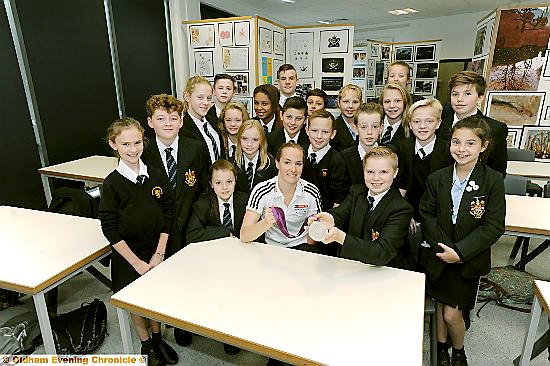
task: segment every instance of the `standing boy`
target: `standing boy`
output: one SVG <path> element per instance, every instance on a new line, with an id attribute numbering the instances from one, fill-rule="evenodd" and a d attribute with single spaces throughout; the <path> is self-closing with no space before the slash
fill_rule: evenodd
<path id="1" fill-rule="evenodd" d="M 275 155 L 281 145 L 288 142 L 294 142 L 306 149 L 309 143 L 308 137 L 304 129 L 307 112 L 307 106 L 305 101 L 299 97 L 291 97 L 286 100 L 282 109 L 282 118 L 283 128 L 275 129 L 267 136 L 268 147 L 268 151 L 273 157 Z"/>
<path id="2" fill-rule="evenodd" d="M 206 116 L 208 120 L 215 124 L 219 121 L 219 119 L 221 112 L 227 104 L 231 101 L 233 96 L 235 92 L 235 83 L 234 79 L 231 75 L 225 74 L 216 74 L 214 78 L 214 83 L 213 92 L 215 99 L 214 103 L 208 112 Z"/>
<path id="3" fill-rule="evenodd" d="M 284 106 L 285 100 L 291 97 L 296 96 L 296 90 L 298 79 L 297 72 L 293 65 L 289 64 L 282 64 L 279 68 L 277 75 L 279 87 L 281 94 L 279 102 L 279 106 Z"/>

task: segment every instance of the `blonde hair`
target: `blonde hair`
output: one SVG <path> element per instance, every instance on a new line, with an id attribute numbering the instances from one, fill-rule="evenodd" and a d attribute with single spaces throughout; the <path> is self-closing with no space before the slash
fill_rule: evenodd
<path id="1" fill-rule="evenodd" d="M 246 108 L 242 103 L 236 102 L 228 102 L 224 108 L 221 112 L 219 118 L 218 129 L 221 133 L 222 137 L 223 137 L 224 149 L 227 155 L 229 149 L 228 142 L 228 138 L 229 134 L 225 128 L 225 122 L 224 120 L 226 112 L 230 110 L 239 110 L 242 114 L 242 122 L 246 121 L 250 119 L 248 112 Z"/>
<path id="2" fill-rule="evenodd" d="M 362 103 L 354 115 L 353 120 L 354 124 L 357 125 L 359 116 L 361 114 L 375 114 L 380 116 L 380 121 L 383 121 L 384 113 L 383 107 L 379 104 L 370 102 L 371 103 Z"/>
<path id="3" fill-rule="evenodd" d="M 392 149 L 385 146 L 378 146 L 367 152 L 363 159 L 362 165 L 364 170 L 365 168 L 368 158 L 386 158 L 390 160 L 392 164 L 394 171 L 398 168 L 398 157 L 396 153 Z"/>
<path id="4" fill-rule="evenodd" d="M 259 121 L 252 119 L 244 121 L 239 129 L 237 136 L 237 147 L 235 153 L 235 161 L 238 168 L 243 170 L 246 169 L 244 162 L 244 154 L 242 150 L 241 143 L 241 139 L 244 131 L 251 128 L 255 128 L 259 133 L 260 137 L 259 156 L 259 162 L 258 169 L 264 169 L 269 163 L 269 156 L 267 152 L 267 143 L 266 138 L 263 127 Z"/>
<path id="5" fill-rule="evenodd" d="M 187 81 L 184 91 L 184 93 L 191 95 L 194 90 L 198 85 L 203 84 L 207 85 L 213 90 L 212 86 L 208 80 L 201 76 L 197 75 L 192 77 Z M 184 111 L 187 112 L 189 107 L 188 103 L 184 98 L 183 104 L 184 102 Z"/>
<path id="6" fill-rule="evenodd" d="M 407 89 L 403 86 L 399 84 L 395 83 L 389 83 L 383 87 L 381 94 L 379 98 L 379 103 L 383 106 L 384 95 L 387 90 L 398 90 L 402 96 L 403 102 L 404 103 L 402 115 L 402 119 L 401 123 L 403 127 L 406 139 L 410 136 L 410 132 L 408 123 L 404 120 L 407 116 L 407 111 L 412 102 L 410 94 Z"/>
<path id="7" fill-rule="evenodd" d="M 340 101 L 348 91 L 352 91 L 355 92 L 360 102 L 362 102 L 362 91 L 360 87 L 356 85 L 352 84 L 347 84 L 341 88 L 338 94 L 338 101 Z"/>
<path id="8" fill-rule="evenodd" d="M 410 123 L 413 114 L 416 109 L 423 107 L 428 107 L 432 108 L 434 112 L 434 116 L 439 120 L 441 120 L 441 117 L 443 108 L 441 104 L 437 99 L 433 98 L 426 98 L 428 99 L 423 99 L 416 102 L 411 105 L 406 114 L 406 116 L 403 120 L 403 128 L 408 131 L 410 131 Z"/>

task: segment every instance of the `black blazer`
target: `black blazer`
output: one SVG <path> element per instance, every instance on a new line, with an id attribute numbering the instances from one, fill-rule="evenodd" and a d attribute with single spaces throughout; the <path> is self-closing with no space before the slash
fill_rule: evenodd
<path id="1" fill-rule="evenodd" d="M 217 239 L 227 237 L 231 234 L 238 237 L 240 233 L 248 199 L 248 194 L 243 192 L 235 191 L 233 195 L 233 205 L 234 215 L 233 219 L 234 227 L 232 232 L 227 228 L 222 226 L 220 219 L 218 209 L 213 216 L 212 210 L 210 194 L 206 194 L 193 204 L 193 209 L 187 229 L 187 240 L 190 242 L 197 242 Z M 217 205 L 217 197 L 216 202 Z"/>
<path id="2" fill-rule="evenodd" d="M 364 184 L 364 173 L 361 159 L 359 154 L 357 145 L 345 149 L 340 152 L 346 164 L 348 175 L 350 185 L 359 184 Z"/>
<path id="3" fill-rule="evenodd" d="M 202 134 L 199 130 L 189 114 L 185 113 L 183 120 L 183 125 L 180 130 L 179 135 L 189 137 L 199 141 L 203 143 L 204 148 L 210 158 L 208 151 L 208 146 Z M 218 134 L 218 139 L 217 143 L 221 154 L 221 158 L 225 158 L 225 153 L 223 139 L 221 131 L 220 132 L 218 128 L 217 123 L 210 121 L 207 117 L 207 122 L 211 125 Z M 211 160 L 210 163 L 214 163 Z"/>
<path id="4" fill-rule="evenodd" d="M 269 156 L 269 162 L 263 169 L 259 169 L 257 165 L 254 175 L 253 182 L 253 188 L 259 183 L 270 179 L 276 176 L 278 172 L 275 162 L 274 158 L 271 156 Z M 246 168 L 244 164 L 242 169 L 237 165 L 234 158 L 230 161 L 235 165 L 237 172 L 237 181 L 235 190 L 247 193 L 251 192 L 248 187 L 248 183 L 246 175 Z"/>
<path id="5" fill-rule="evenodd" d="M 341 151 L 349 147 L 357 145 L 357 142 L 350 133 L 346 123 L 341 114 L 335 121 L 335 128 L 337 132 L 334 138 L 330 142 L 331 147 L 332 147 L 338 151 Z"/>
<path id="6" fill-rule="evenodd" d="M 273 156 L 275 156 L 279 147 L 285 143 L 286 141 L 285 137 L 284 128 L 274 129 L 267 138 L 268 146 L 268 152 Z M 298 144 L 304 148 L 304 155 L 308 154 L 307 153 L 307 149 L 310 143 L 309 138 L 305 130 L 304 126 L 300 131 L 298 138 L 297 144 Z"/>
<path id="7" fill-rule="evenodd" d="M 208 185 L 208 174 L 210 163 L 210 159 L 202 143 L 196 140 L 186 137 L 180 136 L 178 144 L 177 169 L 177 181 L 175 193 L 170 187 L 175 203 L 174 208 L 174 219 L 167 249 L 167 255 L 175 253 L 187 244 L 185 234 L 193 202 L 198 198 L 201 193 L 205 192 Z M 155 167 L 161 171 L 168 182 L 167 173 L 161 158 L 157 143 L 153 138 L 148 144 L 142 155 L 142 159 L 146 165 Z"/>
<path id="8" fill-rule="evenodd" d="M 500 172 L 504 177 L 506 176 L 507 162 L 507 142 L 508 128 L 506 124 L 486 116 L 478 110 L 475 116 L 483 119 L 489 125 L 492 142 L 492 146 L 490 149 L 488 158 L 486 162 L 488 166 Z M 437 133 L 442 138 L 448 141 L 451 139 L 451 134 L 452 124 L 454 117 L 454 113 L 448 113 L 443 116 L 443 120 Z"/>
<path id="9" fill-rule="evenodd" d="M 266 140 L 267 142 L 267 138 L 277 130 L 283 128 L 281 120 L 276 116 L 275 115 L 275 120 L 271 130 L 270 132 L 266 134 Z M 263 122 L 261 121 L 259 117 L 255 116 L 252 118 L 260 122 L 260 125 L 264 126 Z M 278 113 L 280 112 L 275 112 Z"/>
<path id="10" fill-rule="evenodd" d="M 216 129 L 218 129 L 219 121 L 219 119 L 216 112 L 216 108 L 214 104 L 213 104 L 206 114 L 206 119 L 211 122 L 211 124 L 215 126 Z"/>
<path id="11" fill-rule="evenodd" d="M 429 176 L 426 190 L 420 202 L 420 213 L 422 220 L 422 230 L 425 241 L 434 247 L 440 242 L 455 249 L 464 263 L 460 264 L 446 264 L 435 256 L 436 251 L 432 248 L 420 247 L 420 256 L 419 261 L 432 281 L 436 281 L 445 265 L 460 265 L 460 272 L 463 278 L 468 279 L 476 278 L 489 273 L 491 266 L 491 257 L 490 248 L 501 236 L 505 230 L 505 219 L 506 209 L 503 176 L 483 163 L 478 163 L 473 169 L 468 184 L 473 181 L 479 188 L 475 190 L 465 190 L 461 200 L 453 236 L 451 187 L 452 188 L 454 165 L 439 170 Z"/>
<path id="12" fill-rule="evenodd" d="M 412 269 L 411 255 L 409 247 L 404 245 L 413 211 L 412 207 L 401 195 L 397 189 L 391 188 L 377 205 L 373 211 L 369 213 L 368 192 L 367 188 L 364 184 L 352 186 L 349 194 L 341 205 L 328 211 L 334 218 L 336 226 L 347 233 L 340 255 L 341 257 L 360 261 L 364 263 L 378 265 L 386 265 L 397 268 Z"/>
<path id="13" fill-rule="evenodd" d="M 406 138 L 404 129 L 401 122 L 399 125 L 396 131 L 393 136 L 390 140 L 386 145 L 390 145 L 394 146 L 402 140 Z M 379 141 L 383 138 L 382 137 L 383 133 L 381 132 Z M 384 145 L 379 142 L 379 144 L 381 146 L 386 146 Z"/>

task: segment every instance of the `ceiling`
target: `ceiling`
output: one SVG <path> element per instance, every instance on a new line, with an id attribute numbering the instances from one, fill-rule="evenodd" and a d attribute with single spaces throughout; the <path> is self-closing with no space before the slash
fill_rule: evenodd
<path id="1" fill-rule="evenodd" d="M 406 21 L 484 11 L 488 12 L 498 7 L 503 7 L 518 4 L 537 4 L 536 0 L 505 1 L 491 0 L 414 0 L 410 1 L 394 0 L 295 0 L 295 3 L 288 3 L 281 0 L 201 0 L 202 2 L 219 9 L 241 16 L 249 16 L 258 15 L 285 26 L 319 25 L 318 20 L 337 20 L 333 23 L 351 23 L 357 27 Z M 388 10 L 411 8 L 418 10 L 418 13 L 397 16 L 388 13 Z"/>

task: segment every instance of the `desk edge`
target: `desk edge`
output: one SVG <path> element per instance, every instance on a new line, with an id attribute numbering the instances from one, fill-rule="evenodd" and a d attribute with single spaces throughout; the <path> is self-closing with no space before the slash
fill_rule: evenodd
<path id="1" fill-rule="evenodd" d="M 533 287 L 535 294 L 545 311 L 548 315 L 550 318 L 550 307 L 548 301 L 543 295 L 537 284 L 537 280 L 533 281 Z"/>

